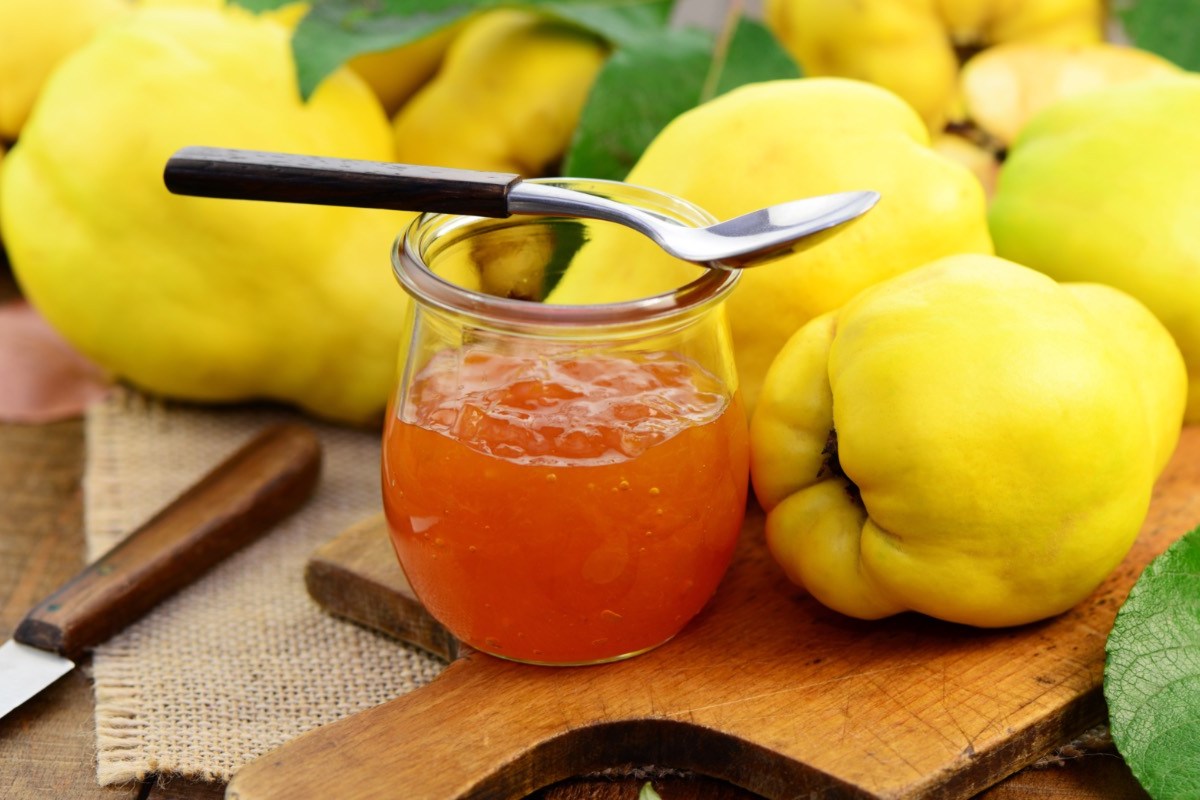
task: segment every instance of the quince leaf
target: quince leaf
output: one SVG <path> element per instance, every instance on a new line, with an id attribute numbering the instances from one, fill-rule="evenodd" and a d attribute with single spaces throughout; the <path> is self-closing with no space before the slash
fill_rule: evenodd
<path id="1" fill-rule="evenodd" d="M 532 9 L 582 27 L 616 46 L 646 37 L 647 31 L 665 28 L 672 0 L 316 0 L 295 29 L 292 42 L 301 94 L 306 100 L 326 76 L 357 55 L 390 49 L 420 39 L 473 13 L 500 7 Z M 276 0 L 237 0 L 241 3 L 269 4 Z"/>
<path id="2" fill-rule="evenodd" d="M 516 7 L 529 7 L 571 23 L 591 32 L 615 47 L 621 47 L 642 42 L 649 38 L 655 38 L 667 25 L 674 0 L 633 0 L 629 3 L 618 0 L 529 0 L 524 3 L 516 3 Z"/>
<path id="3" fill-rule="evenodd" d="M 1140 48 L 1151 51 L 1168 59 L 1187 70 L 1195 71 L 1200 70 L 1200 4 L 1192 0 L 1118 0 L 1113 6 L 1131 41 Z"/>
<path id="4" fill-rule="evenodd" d="M 715 36 L 709 31 L 692 28 L 660 30 L 637 41 L 631 41 L 614 51 L 596 78 L 561 170 L 564 175 L 622 180 L 655 136 L 676 116 L 717 95 L 747 83 L 800 76 L 799 68 L 761 23 L 741 17 L 734 21 L 730 36 Z"/>
<path id="5" fill-rule="evenodd" d="M 540 293 L 535 299 L 539 302 L 544 301 L 562 278 L 574 258 L 587 240 L 586 233 L 586 226 L 574 221 L 565 221 L 557 226 L 554 248 L 545 266 L 541 280 Z"/>
<path id="6" fill-rule="evenodd" d="M 1108 638 L 1104 685 L 1113 740 L 1141 785 L 1154 799 L 1200 797 L 1200 527 L 1178 540 L 1148 566 L 1134 586 L 1118 614 Z"/>
<path id="7" fill-rule="evenodd" d="M 661 797 L 654 788 L 651 782 L 647 781 L 641 788 L 638 796 L 638 800 L 662 800 Z"/>
<path id="8" fill-rule="evenodd" d="M 481 8 L 500 5 L 490 0 L 386 0 L 382 3 L 359 0 L 318 0 L 310 8 L 293 33 L 292 44 L 301 96 L 307 100 L 322 80 L 353 57 L 366 53 L 382 51 L 420 39 Z"/>
<path id="9" fill-rule="evenodd" d="M 713 46 L 711 34 L 695 29 L 662 31 L 656 40 L 622 47 L 613 52 L 595 79 L 561 170 L 564 175 L 621 180 L 626 175 L 650 141 L 673 118 L 696 105 L 699 101 Z"/>
<path id="10" fill-rule="evenodd" d="M 255 13 L 259 13 L 276 10 L 292 4 L 297 0 L 231 0 L 231 4 L 238 6 Z"/>

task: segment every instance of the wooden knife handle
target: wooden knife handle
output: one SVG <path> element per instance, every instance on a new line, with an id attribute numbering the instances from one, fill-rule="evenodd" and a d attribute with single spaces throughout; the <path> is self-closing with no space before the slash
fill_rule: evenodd
<path id="1" fill-rule="evenodd" d="M 295 203 L 464 214 L 501 218 L 509 216 L 507 195 L 511 187 L 522 179 L 520 175 L 359 160 L 206 147 L 186 147 L 176 152 L 166 163 L 163 182 L 172 193 L 215 198 L 261 200 Z"/>
<path id="2" fill-rule="evenodd" d="M 73 659 L 135 621 L 168 596 L 195 581 L 214 565 L 260 536 L 306 501 L 318 482 L 321 457 L 319 440 L 309 428 L 294 423 L 266 429 L 98 560 L 29 612 L 13 635 L 17 641 Z"/>

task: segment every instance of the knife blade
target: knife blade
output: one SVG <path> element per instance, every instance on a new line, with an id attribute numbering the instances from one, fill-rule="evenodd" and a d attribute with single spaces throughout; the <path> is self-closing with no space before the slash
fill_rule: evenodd
<path id="1" fill-rule="evenodd" d="M 287 422 L 265 429 L 105 554 L 32 609 L 19 624 L 11 640 L 0 646 L 0 718 L 7 714 L 71 670 L 80 656 L 144 615 L 167 596 L 192 583 L 220 561 L 256 539 L 301 506 L 311 496 L 320 475 L 321 449 L 315 433 L 306 426 Z"/>

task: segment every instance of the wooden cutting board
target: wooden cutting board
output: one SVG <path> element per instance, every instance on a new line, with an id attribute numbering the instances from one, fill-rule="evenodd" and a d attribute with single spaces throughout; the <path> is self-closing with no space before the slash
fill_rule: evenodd
<path id="1" fill-rule="evenodd" d="M 1117 610 L 1144 565 L 1200 520 L 1200 426 L 1186 429 L 1175 457 L 1158 483 L 1145 528 L 1127 559 L 1088 600 L 1059 618 L 1015 629 L 983 631 L 909 615 L 876 622 L 855 621 L 825 609 L 785 580 L 763 546 L 761 511 L 750 511 L 734 565 L 709 606 L 672 642 L 633 660 L 597 667 L 553 669 L 510 663 L 458 647 L 414 600 L 392 555 L 381 517 L 351 529 L 314 555 L 307 575 L 311 594 L 329 610 L 441 653 L 454 661 L 437 680 L 413 693 L 306 734 L 237 772 L 227 795 L 242 800 L 325 798 L 513 798 L 567 777 L 628 763 L 682 768 L 717 777 L 771 798 L 863 797 L 867 798 L 970 797 L 1104 718 L 1101 688 L 1105 639 Z"/>

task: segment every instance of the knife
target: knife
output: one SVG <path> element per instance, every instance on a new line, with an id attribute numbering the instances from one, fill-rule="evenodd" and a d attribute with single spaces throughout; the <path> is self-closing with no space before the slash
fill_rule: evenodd
<path id="1" fill-rule="evenodd" d="M 30 611 L 17 628 L 12 639 L 0 647 L 0 718 L 73 669 L 76 660 L 87 651 L 138 619 L 171 594 L 193 582 L 220 561 L 256 539 L 303 504 L 313 492 L 320 474 L 321 448 L 315 433 L 301 424 L 274 425 L 260 433 L 121 542 Z"/>

